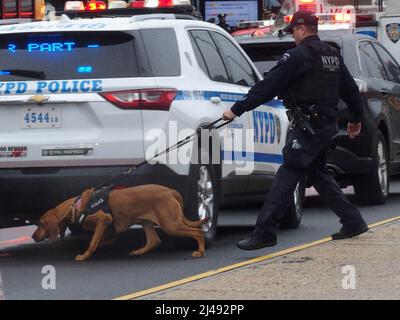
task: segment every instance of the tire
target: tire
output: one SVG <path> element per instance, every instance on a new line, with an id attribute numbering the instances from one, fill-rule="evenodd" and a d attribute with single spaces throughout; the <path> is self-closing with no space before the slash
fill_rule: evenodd
<path id="1" fill-rule="evenodd" d="M 373 144 L 372 155 L 373 164 L 371 172 L 361 177 L 357 178 L 354 182 L 355 196 L 357 203 L 364 205 L 381 205 L 385 203 L 388 197 L 389 191 L 390 170 L 389 155 L 389 149 L 385 138 L 379 130 L 377 136 Z"/>
<path id="2" fill-rule="evenodd" d="M 293 229 L 298 228 L 301 222 L 302 216 L 303 208 L 305 193 L 305 188 L 306 184 L 305 179 L 301 179 L 297 185 L 294 193 L 293 200 L 281 221 L 279 228 L 283 229 Z"/>
<path id="3" fill-rule="evenodd" d="M 191 176 L 190 185 L 191 185 L 190 189 L 189 202 L 187 206 L 187 217 L 192 220 L 199 220 L 208 217 L 210 218 L 202 227 L 204 233 L 206 249 L 209 247 L 216 236 L 218 217 L 219 190 L 218 190 L 216 170 L 215 166 L 210 164 L 192 164 L 190 170 L 190 178 Z"/>

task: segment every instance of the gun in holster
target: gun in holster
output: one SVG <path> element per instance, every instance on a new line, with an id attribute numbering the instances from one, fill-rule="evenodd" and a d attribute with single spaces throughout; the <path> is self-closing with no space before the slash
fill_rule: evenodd
<path id="1" fill-rule="evenodd" d="M 290 106 L 289 106 L 286 112 L 291 125 L 296 126 L 298 126 L 302 131 L 307 132 L 311 135 L 315 135 L 315 132 L 311 125 L 309 121 L 309 116 L 303 113 L 300 108 L 296 105 L 292 105 Z"/>
<path id="2" fill-rule="evenodd" d="M 288 91 L 290 99 L 288 100 L 289 102 L 287 113 L 288 118 L 292 126 L 296 126 L 297 125 L 302 131 L 307 132 L 311 135 L 315 135 L 315 132 L 311 125 L 309 121 L 310 120 L 310 116 L 302 112 L 302 110 L 298 105 L 296 102 L 295 96 L 292 90 L 289 86 Z M 310 109 L 315 107 L 315 105 L 313 105 L 308 108 L 308 112 Z"/>

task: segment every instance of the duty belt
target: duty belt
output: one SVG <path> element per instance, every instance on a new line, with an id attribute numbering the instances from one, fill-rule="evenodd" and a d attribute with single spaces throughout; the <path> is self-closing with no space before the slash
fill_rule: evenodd
<path id="1" fill-rule="evenodd" d="M 337 117 L 332 116 L 324 115 L 319 112 L 315 110 L 316 106 L 315 103 L 314 105 L 303 107 L 301 107 L 302 112 L 307 115 L 307 117 L 311 125 L 315 126 L 320 127 L 327 124 L 332 124 L 336 122 L 337 122 Z"/>

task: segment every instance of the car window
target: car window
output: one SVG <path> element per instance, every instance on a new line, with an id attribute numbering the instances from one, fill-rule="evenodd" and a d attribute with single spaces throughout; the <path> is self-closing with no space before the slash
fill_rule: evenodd
<path id="1" fill-rule="evenodd" d="M 192 47 L 194 51 L 195 57 L 200 67 L 203 71 L 203 72 L 209 76 L 209 72 L 205 63 L 203 56 L 200 51 L 199 48 L 198 44 L 195 42 L 193 34 L 190 31 L 189 33 L 190 39 Z"/>
<path id="2" fill-rule="evenodd" d="M 385 73 L 384 67 L 379 58 L 376 52 L 372 46 L 371 42 L 367 41 L 363 41 L 359 43 L 359 51 L 360 55 L 361 69 L 368 74 L 370 78 L 381 79 L 386 79 L 387 77 Z"/>
<path id="3" fill-rule="evenodd" d="M 278 61 L 287 50 L 296 46 L 291 42 L 288 43 L 267 43 L 243 44 L 241 45 L 244 50 L 253 62 L 261 74 L 269 71 L 276 65 Z"/>
<path id="4" fill-rule="evenodd" d="M 220 51 L 223 55 L 230 73 L 232 81 L 235 84 L 241 85 L 249 87 L 254 85 L 256 81 L 254 71 L 251 66 L 243 55 L 233 43 L 228 39 L 224 36 L 219 33 L 215 32 L 210 32 L 215 41 Z"/>
<path id="5" fill-rule="evenodd" d="M 179 76 L 181 72 L 179 52 L 176 35 L 173 29 L 164 28 L 162 29 L 144 29 L 140 31 L 142 36 L 145 47 L 152 71 L 153 76 L 157 77 L 170 76 Z"/>
<path id="6" fill-rule="evenodd" d="M 211 80 L 222 82 L 230 82 L 224 62 L 215 44 L 208 31 L 204 30 L 192 30 L 190 32 L 197 47 L 202 57 L 206 67 L 209 76 Z M 199 60 L 196 56 L 201 66 L 201 59 Z"/>
<path id="7" fill-rule="evenodd" d="M 378 53 L 385 67 L 388 77 L 390 81 L 400 83 L 400 70 L 399 66 L 393 58 L 387 51 L 387 50 L 380 45 L 374 42 L 374 46 Z"/>
<path id="8" fill-rule="evenodd" d="M 29 72 L 41 74 L 40 79 L 47 80 L 78 79 L 140 77 L 140 69 L 138 69 L 137 53 L 135 49 L 135 39 L 132 35 L 121 32 L 48 32 L 46 33 L 37 33 L 5 34 L 0 36 L 0 81 L 10 81 L 33 80 L 28 76 Z M 8 70 L 21 70 L 18 74 Z"/>

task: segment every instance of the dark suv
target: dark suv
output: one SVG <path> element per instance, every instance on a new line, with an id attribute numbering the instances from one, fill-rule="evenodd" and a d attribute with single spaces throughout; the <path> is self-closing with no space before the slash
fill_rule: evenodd
<path id="1" fill-rule="evenodd" d="M 330 31 L 320 33 L 321 39 L 340 49 L 346 64 L 359 86 L 365 112 L 362 121 L 362 133 L 357 139 L 350 140 L 346 130 L 349 117 L 348 111 L 344 102 L 340 101 L 339 105 L 340 115 L 339 124 L 340 130 L 334 139 L 333 147 L 328 154 L 327 165 L 342 187 L 354 185 L 356 199 L 361 204 L 382 204 L 386 201 L 389 190 L 389 180 L 391 175 L 399 172 L 400 152 L 400 68 L 397 62 L 383 46 L 374 39 L 368 36 Z M 283 37 L 269 36 L 249 39 L 237 40 L 257 66 L 261 73 L 268 72 L 276 63 L 279 58 L 286 50 L 295 47 L 292 37 L 288 35 Z"/>

